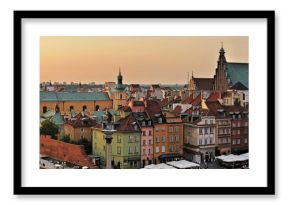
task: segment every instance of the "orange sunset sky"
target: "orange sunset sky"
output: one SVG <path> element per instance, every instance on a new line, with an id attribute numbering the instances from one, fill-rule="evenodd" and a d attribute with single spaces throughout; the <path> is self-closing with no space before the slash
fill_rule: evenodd
<path id="1" fill-rule="evenodd" d="M 193 72 L 195 77 L 213 77 L 217 63 L 221 41 L 225 50 L 227 61 L 232 62 L 248 62 L 248 37 L 213 37 L 171 36 L 159 36 L 145 37 L 137 36 L 133 37 L 127 36 L 106 37 L 94 36 L 75 36 L 71 37 L 61 36 L 44 36 L 40 38 L 40 81 L 65 82 L 94 82 L 98 85 L 108 81 L 116 81 L 116 76 L 120 65 L 123 77 L 123 83 L 129 84 L 133 83 L 146 84 L 158 83 L 167 84 L 185 84 L 187 81 L 187 73 Z"/>

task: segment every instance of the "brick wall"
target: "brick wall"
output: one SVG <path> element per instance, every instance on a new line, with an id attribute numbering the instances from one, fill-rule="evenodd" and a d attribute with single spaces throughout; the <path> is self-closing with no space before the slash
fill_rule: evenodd
<path id="1" fill-rule="evenodd" d="M 50 136 L 46 136 L 42 135 L 41 137 L 40 135 L 40 154 L 49 156 L 56 159 L 63 161 L 70 162 L 70 163 L 82 166 L 86 166 L 90 168 L 96 168 L 95 166 L 90 159 L 86 154 L 82 145 L 77 145 L 71 144 L 56 140 L 50 138 Z"/>

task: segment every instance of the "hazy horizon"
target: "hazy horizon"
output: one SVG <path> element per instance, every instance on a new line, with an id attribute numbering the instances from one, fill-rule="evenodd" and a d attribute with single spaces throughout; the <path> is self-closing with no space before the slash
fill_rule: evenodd
<path id="1" fill-rule="evenodd" d="M 196 77 L 213 78 L 222 41 L 226 53 L 225 55 L 228 62 L 241 62 L 248 63 L 248 36 L 243 36 L 233 37 L 229 36 L 209 37 L 179 36 L 110 36 L 105 37 L 97 36 L 42 36 L 40 39 L 40 82 L 65 82 L 68 84 L 75 82 L 103 84 L 106 82 L 116 82 L 119 68 L 120 66 L 123 77 L 123 84 L 183 84 L 187 83 L 187 75 L 192 73 Z"/>

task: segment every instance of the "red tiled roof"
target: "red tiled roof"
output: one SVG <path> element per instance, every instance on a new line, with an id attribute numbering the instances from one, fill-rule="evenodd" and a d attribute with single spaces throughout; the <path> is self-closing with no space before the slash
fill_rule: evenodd
<path id="1" fill-rule="evenodd" d="M 129 115 L 125 118 L 123 118 L 118 121 L 120 124 L 117 128 L 118 131 L 126 131 L 130 132 L 128 131 L 140 132 L 140 128 L 136 121 L 137 121 L 133 115 L 131 114 Z M 137 125 L 137 129 L 136 131 L 134 125 Z"/>
<path id="2" fill-rule="evenodd" d="M 218 91 L 213 91 L 207 100 L 216 100 L 221 98 L 221 93 Z"/>
<path id="3" fill-rule="evenodd" d="M 147 105 L 146 110 L 150 118 L 152 119 L 154 118 L 156 114 L 158 114 L 162 115 L 162 112 L 159 102 L 155 100 L 147 100 Z"/>
<path id="4" fill-rule="evenodd" d="M 181 106 L 176 106 L 173 111 L 173 112 L 175 116 L 179 116 L 182 110 Z"/>
<path id="5" fill-rule="evenodd" d="M 81 113 L 77 114 L 74 118 L 67 120 L 69 121 L 65 123 L 68 124 L 74 127 L 92 127 L 96 125 L 96 121 L 91 118 L 87 115 L 82 115 L 84 114 Z"/>
<path id="6" fill-rule="evenodd" d="M 140 87 L 140 85 L 138 84 L 132 84 L 130 85 L 132 88 L 139 89 Z"/>
<path id="7" fill-rule="evenodd" d="M 119 110 L 126 112 L 131 112 L 132 111 L 130 107 L 128 106 L 123 106 L 118 109 Z"/>
<path id="8" fill-rule="evenodd" d="M 192 101 L 191 105 L 192 103 L 195 107 L 196 106 L 200 105 L 202 101 L 201 94 L 200 94 Z"/>

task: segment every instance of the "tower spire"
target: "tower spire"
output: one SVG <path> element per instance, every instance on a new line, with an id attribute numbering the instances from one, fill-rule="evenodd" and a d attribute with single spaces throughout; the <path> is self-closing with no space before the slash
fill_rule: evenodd
<path id="1" fill-rule="evenodd" d="M 121 75 L 121 69 L 119 65 L 119 75 Z"/>

